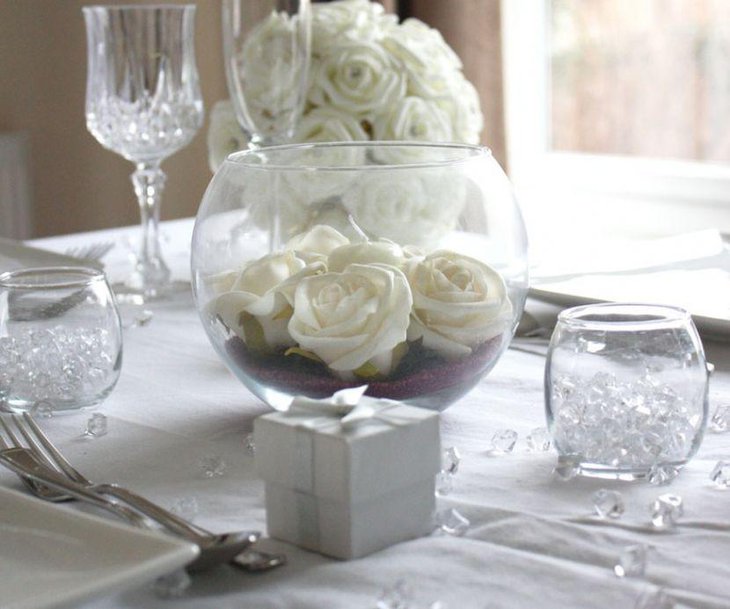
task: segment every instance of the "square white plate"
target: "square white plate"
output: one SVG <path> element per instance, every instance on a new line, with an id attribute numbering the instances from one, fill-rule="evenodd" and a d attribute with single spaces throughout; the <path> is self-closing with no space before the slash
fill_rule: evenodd
<path id="1" fill-rule="evenodd" d="M 192 561 L 198 554 L 198 546 L 161 534 L 141 530 L 77 511 L 70 507 L 52 504 L 0 487 L 0 605 L 5 609 L 46 609 L 77 606 L 80 601 L 96 596 L 138 586 L 177 569 Z"/>

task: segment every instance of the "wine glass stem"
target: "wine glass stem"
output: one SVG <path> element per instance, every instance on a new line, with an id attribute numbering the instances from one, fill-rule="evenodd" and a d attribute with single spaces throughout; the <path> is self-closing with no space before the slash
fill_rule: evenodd
<path id="1" fill-rule="evenodd" d="M 142 235 L 135 271 L 131 281 L 134 287 L 142 290 L 145 295 L 152 296 L 156 295 L 169 284 L 170 272 L 161 255 L 159 232 L 159 222 L 161 198 L 167 176 L 160 168 L 158 163 L 139 163 L 131 177 L 140 208 Z"/>

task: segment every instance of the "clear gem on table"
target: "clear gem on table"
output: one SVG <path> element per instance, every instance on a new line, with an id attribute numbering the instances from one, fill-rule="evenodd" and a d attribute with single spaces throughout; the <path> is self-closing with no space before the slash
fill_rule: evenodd
<path id="1" fill-rule="evenodd" d="M 199 460 L 199 467 L 202 473 L 205 478 L 214 478 L 221 477 L 224 475 L 227 468 L 227 463 L 218 455 L 206 455 Z"/>
<path id="2" fill-rule="evenodd" d="M 710 473 L 710 478 L 715 484 L 719 488 L 725 489 L 730 488 L 730 462 L 720 460 L 715 465 Z"/>
<path id="3" fill-rule="evenodd" d="M 450 508 L 437 512 L 436 517 L 436 525 L 440 531 L 452 536 L 463 536 L 470 527 L 471 521 L 454 508 Z"/>
<path id="4" fill-rule="evenodd" d="M 399 579 L 391 586 L 384 589 L 379 596 L 376 605 L 377 609 L 410 609 L 413 601 L 413 588 L 403 579 Z"/>
<path id="5" fill-rule="evenodd" d="M 684 512 L 683 501 L 680 495 L 667 493 L 661 495 L 650 504 L 651 522 L 654 527 L 659 530 L 670 530 L 676 527 L 677 522 Z"/>
<path id="6" fill-rule="evenodd" d="M 722 433 L 727 431 L 730 427 L 730 406 L 722 405 L 716 408 L 709 422 L 709 430 L 715 433 Z"/>
<path id="7" fill-rule="evenodd" d="M 539 427 L 532 430 L 526 439 L 526 442 L 529 450 L 533 452 L 545 452 L 550 450 L 552 442 L 548 430 L 543 427 Z"/>
<path id="8" fill-rule="evenodd" d="M 246 453 L 251 456 L 255 456 L 255 445 L 254 436 L 253 432 L 246 434 L 243 439 L 244 449 Z"/>
<path id="9" fill-rule="evenodd" d="M 647 480 L 651 485 L 659 486 L 668 485 L 679 475 L 680 469 L 672 464 L 662 463 L 655 463 L 649 470 L 647 474 Z"/>
<path id="10" fill-rule="evenodd" d="M 435 490 L 436 496 L 445 496 L 451 493 L 453 489 L 453 482 L 454 476 L 446 471 L 441 471 L 436 475 Z"/>
<path id="11" fill-rule="evenodd" d="M 566 481 L 571 480 L 580 474 L 580 461 L 579 457 L 560 456 L 553 472 L 559 479 Z"/>
<path id="12" fill-rule="evenodd" d="M 516 431 L 509 429 L 503 429 L 498 431 L 492 436 L 491 443 L 491 450 L 496 453 L 501 454 L 508 454 L 512 452 L 517 441 L 518 435 Z"/>
<path id="13" fill-rule="evenodd" d="M 45 400 L 40 400 L 34 404 L 30 411 L 31 416 L 37 419 L 44 418 L 51 418 L 53 415 L 53 409 L 52 405 L 49 401 Z"/>
<path id="14" fill-rule="evenodd" d="M 625 506 L 623 498 L 620 492 L 614 490 L 604 489 L 600 489 L 592 495 L 594 511 L 601 518 L 620 518 L 623 514 L 625 510 Z"/>
<path id="15" fill-rule="evenodd" d="M 108 420 L 106 416 L 100 413 L 95 413 L 87 420 L 86 424 L 85 435 L 89 437 L 100 437 L 106 435 L 108 432 Z"/>
<path id="16" fill-rule="evenodd" d="M 448 447 L 443 451 L 442 458 L 442 472 L 444 472 L 453 475 L 458 472 L 461 460 L 461 456 L 460 453 L 456 447 Z"/>
<path id="17" fill-rule="evenodd" d="M 188 521 L 192 521 L 199 513 L 199 508 L 197 500 L 195 497 L 182 497 L 174 502 L 170 509 L 171 512 Z"/>
<path id="18" fill-rule="evenodd" d="M 618 560 L 614 567 L 614 573 L 619 577 L 639 577 L 643 576 L 646 570 L 648 549 L 646 545 L 642 544 L 637 544 L 624 547 L 619 555 Z"/>
<path id="19" fill-rule="evenodd" d="M 158 578 L 154 583 L 153 589 L 158 598 L 167 599 L 182 598 L 190 587 L 192 582 L 190 575 L 183 569 L 179 569 L 167 575 Z"/>

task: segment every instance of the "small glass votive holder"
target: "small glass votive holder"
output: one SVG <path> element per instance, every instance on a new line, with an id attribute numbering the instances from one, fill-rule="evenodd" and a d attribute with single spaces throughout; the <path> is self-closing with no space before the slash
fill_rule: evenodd
<path id="1" fill-rule="evenodd" d="M 681 308 L 657 305 L 616 303 L 581 306 L 562 311 L 551 339 L 545 371 L 545 395 L 547 423 L 557 451 L 562 459 L 571 461 L 576 473 L 589 476 L 632 480 L 645 477 L 657 466 L 680 468 L 697 452 L 707 424 L 709 372 L 700 338 L 689 313 Z"/>
<path id="2" fill-rule="evenodd" d="M 52 412 L 69 411 L 95 406 L 107 397 L 117 383 L 122 363 L 122 335 L 120 317 L 115 299 L 103 272 L 95 269 L 76 267 L 43 267 L 17 270 L 0 274 L 0 410 L 15 412 L 32 411 L 39 408 Z"/>

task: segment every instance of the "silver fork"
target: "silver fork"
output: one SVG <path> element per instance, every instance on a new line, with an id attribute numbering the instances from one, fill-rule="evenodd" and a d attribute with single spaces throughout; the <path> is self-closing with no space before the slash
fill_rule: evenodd
<path id="1" fill-rule="evenodd" d="M 102 241 L 83 246 L 76 246 L 70 247 L 65 250 L 66 255 L 84 260 L 99 261 L 114 247 L 114 241 Z"/>
<path id="2" fill-rule="evenodd" d="M 249 571 L 263 571 L 285 564 L 285 556 L 280 554 L 268 554 L 248 547 L 258 540 L 258 534 L 250 531 L 225 534 L 215 534 L 185 520 L 141 496 L 125 488 L 115 484 L 98 484 L 91 481 L 75 468 L 68 461 L 52 443 L 30 415 L 26 412 L 21 417 L 12 414 L 11 419 L 28 444 L 28 449 L 41 461 L 76 484 L 101 494 L 111 496 L 122 501 L 170 531 L 191 540 L 204 550 L 211 561 L 224 562 L 230 561 L 235 565 Z M 203 555 L 197 562 L 207 561 L 207 557 Z M 8 427 L 0 417 L 3 427 Z M 202 566 L 207 566 L 208 562 L 204 562 Z"/>

